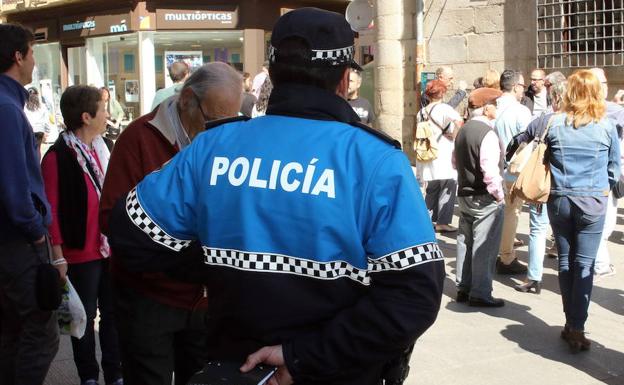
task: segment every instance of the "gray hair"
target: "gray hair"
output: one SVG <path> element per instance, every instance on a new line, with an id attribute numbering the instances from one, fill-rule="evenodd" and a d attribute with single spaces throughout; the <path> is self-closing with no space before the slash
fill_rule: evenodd
<path id="1" fill-rule="evenodd" d="M 242 95 L 242 76 L 236 70 L 226 63 L 218 62 L 212 62 L 204 65 L 197 69 L 185 82 L 180 92 L 184 91 L 185 89 L 189 88 L 201 99 L 205 98 L 208 94 L 217 91 L 220 93 L 232 93 L 231 95 Z"/>
<path id="2" fill-rule="evenodd" d="M 561 82 L 566 81 L 566 78 L 564 74 L 559 71 L 556 71 L 549 74 L 545 77 L 545 81 L 549 83 L 550 83 L 551 87 Z"/>
<path id="3" fill-rule="evenodd" d="M 454 71 L 448 66 L 442 66 L 438 68 L 437 68 L 435 72 L 436 78 L 438 78 L 446 73 L 451 73 Z"/>
<path id="4" fill-rule="evenodd" d="M 566 92 L 567 88 L 567 82 L 564 77 L 564 80 L 553 83 L 550 89 L 550 96 L 554 104 L 556 101 L 557 110 L 560 110 L 562 107 L 563 98 Z"/>

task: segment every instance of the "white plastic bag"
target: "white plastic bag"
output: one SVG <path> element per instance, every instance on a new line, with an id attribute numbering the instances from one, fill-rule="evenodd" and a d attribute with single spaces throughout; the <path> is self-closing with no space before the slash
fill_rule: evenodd
<path id="1" fill-rule="evenodd" d="M 65 286 L 63 288 L 62 302 L 57 311 L 57 316 L 61 335 L 62 334 L 68 334 L 77 338 L 82 338 L 85 332 L 87 322 L 85 309 L 76 291 L 68 278 L 67 278 Z"/>

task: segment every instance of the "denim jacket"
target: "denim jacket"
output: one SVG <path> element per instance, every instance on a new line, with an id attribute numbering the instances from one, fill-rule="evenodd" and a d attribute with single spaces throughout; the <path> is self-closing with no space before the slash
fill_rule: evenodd
<path id="1" fill-rule="evenodd" d="M 551 195 L 582 196 L 608 196 L 610 190 L 619 178 L 620 172 L 620 148 L 617 132 L 611 120 L 605 117 L 598 122 L 592 122 L 578 128 L 566 123 L 566 114 L 556 114 L 551 124 L 546 138 L 549 148 L 549 157 L 552 177 Z"/>

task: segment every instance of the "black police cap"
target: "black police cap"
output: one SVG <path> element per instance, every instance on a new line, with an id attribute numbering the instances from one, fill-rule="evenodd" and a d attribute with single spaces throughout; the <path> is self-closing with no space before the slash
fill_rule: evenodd
<path id="1" fill-rule="evenodd" d="M 282 41 L 287 38 L 296 37 L 300 38 L 307 42 L 311 50 L 310 65 L 317 66 L 337 66 L 348 65 L 359 71 L 363 70 L 355 61 L 354 33 L 343 15 L 329 11 L 311 7 L 306 7 L 293 10 L 280 17 L 273 28 L 269 50 L 269 63 L 280 62 L 279 48 Z"/>

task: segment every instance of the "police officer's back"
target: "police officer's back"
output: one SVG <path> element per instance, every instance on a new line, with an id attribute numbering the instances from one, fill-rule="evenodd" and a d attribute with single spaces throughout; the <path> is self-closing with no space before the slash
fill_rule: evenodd
<path id="1" fill-rule="evenodd" d="M 111 239 L 116 255 L 134 255 L 125 262 L 134 269 L 162 269 L 173 261 L 185 261 L 181 253 L 195 240 L 203 247 L 205 265 L 204 280 L 210 289 L 209 317 L 216 331 L 210 351 L 214 359 L 243 359 L 253 352 L 249 367 L 260 360 L 279 367 L 279 384 L 318 384 L 379 384 L 386 364 L 399 356 L 434 322 L 439 308 L 445 266 L 420 192 L 408 162 L 395 141 L 356 123 L 359 119 L 344 98 L 347 93 L 349 68 L 354 59 L 353 32 L 340 14 L 305 7 L 285 14 L 276 24 L 271 39 L 269 72 L 274 86 L 266 116 L 249 120 L 237 119 L 210 127 L 160 171 L 150 175 L 116 207 L 111 217 Z"/>

